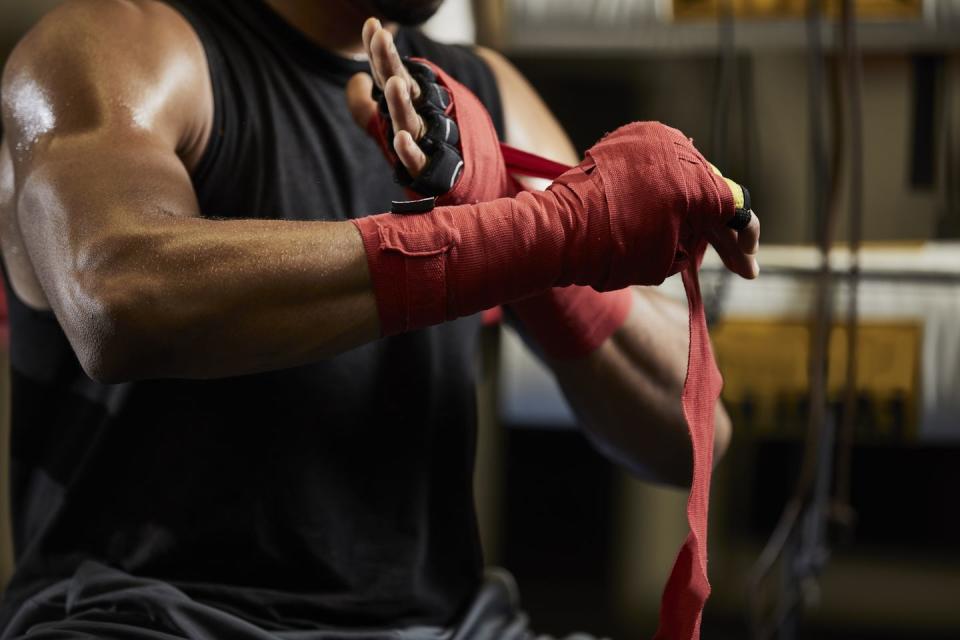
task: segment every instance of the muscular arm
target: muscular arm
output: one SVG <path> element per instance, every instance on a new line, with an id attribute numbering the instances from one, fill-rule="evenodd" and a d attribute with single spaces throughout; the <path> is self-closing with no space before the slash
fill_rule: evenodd
<path id="1" fill-rule="evenodd" d="M 204 54 L 192 31 L 175 12 L 161 3 L 102 0 L 86 3 L 70 2 L 48 15 L 16 48 L 3 75 L 3 116 L 14 176 L 13 209 L 34 276 L 88 374 L 108 382 L 147 377 L 208 377 L 239 374 L 309 362 L 376 338 L 379 332 L 363 247 L 356 229 L 348 223 L 202 219 L 187 170 L 198 159 L 209 131 L 212 104 Z"/>
<path id="2" fill-rule="evenodd" d="M 633 288 L 633 306 L 626 322 L 610 339 L 586 357 L 570 360 L 553 360 L 548 363 L 555 374 L 565 395 L 592 438 L 609 454 L 623 464 L 648 478 L 679 485 L 689 485 L 691 469 L 691 445 L 681 407 L 680 396 L 685 376 L 688 340 L 686 307 L 649 288 Z M 578 161 L 575 150 L 560 126 L 531 86 L 504 58 L 492 51 L 481 49 L 497 80 L 504 106 L 507 142 L 520 148 L 535 150 L 542 155 L 571 165 Z M 729 442 L 731 430 L 729 418 L 718 401 L 715 428 L 715 456 L 719 459 Z"/>

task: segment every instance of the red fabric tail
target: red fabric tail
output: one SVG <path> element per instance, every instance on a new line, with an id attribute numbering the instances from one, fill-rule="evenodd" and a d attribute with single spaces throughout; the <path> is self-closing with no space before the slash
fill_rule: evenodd
<path id="1" fill-rule="evenodd" d="M 698 279 L 698 267 L 706 245 L 702 243 L 681 274 L 688 302 L 690 339 L 687 374 L 682 393 L 682 406 L 690 434 L 693 452 L 693 474 L 687 506 L 687 517 L 690 531 L 679 552 L 662 596 L 659 626 L 654 640 L 695 640 L 699 638 L 702 610 L 711 590 L 707 575 L 707 554 L 709 497 L 713 457 L 715 405 L 722 386 L 722 378 L 716 366 L 710 343 Z M 509 170 L 513 173 L 552 180 L 568 169 L 565 165 L 501 144 L 501 149 Z"/>
<path id="2" fill-rule="evenodd" d="M 693 475 L 687 506 L 687 515 L 690 531 L 678 555 L 662 597 L 659 626 L 654 640 L 695 640 L 699 638 L 702 611 L 711 589 L 707 576 L 707 538 L 709 495 L 713 457 L 715 404 L 722 385 L 722 378 L 716 366 L 709 339 L 698 280 L 697 261 L 691 261 L 681 274 L 688 300 L 690 340 L 687 375 L 682 394 L 682 404 L 693 446 Z"/>

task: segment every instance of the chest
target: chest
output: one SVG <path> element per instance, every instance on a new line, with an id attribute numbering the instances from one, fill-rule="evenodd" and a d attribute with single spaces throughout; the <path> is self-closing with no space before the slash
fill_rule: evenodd
<path id="1" fill-rule="evenodd" d="M 390 200 L 403 198 L 403 191 L 394 183 L 392 168 L 367 133 L 354 122 L 348 110 L 342 84 L 322 77 L 285 72 L 282 66 L 255 69 L 257 76 L 217 96 L 215 132 L 204 162 L 207 168 L 194 178 L 202 212 L 207 216 L 309 220 L 341 220 L 389 210 Z"/>

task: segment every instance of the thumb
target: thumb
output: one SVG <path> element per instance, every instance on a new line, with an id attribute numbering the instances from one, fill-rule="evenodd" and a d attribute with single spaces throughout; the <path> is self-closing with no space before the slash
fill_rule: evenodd
<path id="1" fill-rule="evenodd" d="M 349 109 L 354 120 L 361 129 L 367 130 L 368 123 L 377 111 L 377 104 L 371 97 L 373 82 L 371 76 L 366 73 L 356 73 L 349 81 L 346 88 L 346 97 Z"/>

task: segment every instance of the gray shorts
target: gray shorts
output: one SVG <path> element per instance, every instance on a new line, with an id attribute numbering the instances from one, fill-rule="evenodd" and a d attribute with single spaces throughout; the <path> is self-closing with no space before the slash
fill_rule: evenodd
<path id="1" fill-rule="evenodd" d="M 93 638 L 124 640 L 540 640 L 553 640 L 547 636 L 538 636 L 530 630 L 528 616 L 519 609 L 518 591 L 511 575 L 500 569 L 488 570 L 482 585 L 456 628 L 418 627 L 398 629 L 303 630 L 281 631 L 263 629 L 234 614 L 195 600 L 173 586 L 161 581 L 136 577 L 97 563 L 88 562 L 81 566 L 73 577 L 50 586 L 29 598 L 18 609 L 0 635 L 0 640 L 88 640 Z M 593 636 L 582 634 L 567 635 L 566 640 L 596 640 Z"/>

